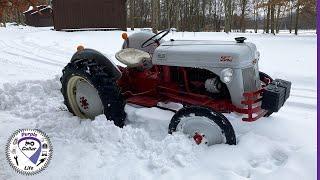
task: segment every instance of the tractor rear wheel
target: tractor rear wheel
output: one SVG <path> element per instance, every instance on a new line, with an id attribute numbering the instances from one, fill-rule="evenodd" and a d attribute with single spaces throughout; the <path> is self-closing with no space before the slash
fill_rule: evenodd
<path id="1" fill-rule="evenodd" d="M 267 85 L 273 81 L 273 79 L 267 74 L 263 72 L 259 71 L 259 74 L 260 80 L 262 84 L 267 86 Z M 268 117 L 271 116 L 272 112 L 273 113 L 272 111 L 268 111 L 264 116 L 264 117 Z"/>
<path id="2" fill-rule="evenodd" d="M 173 116 L 169 125 L 169 133 L 171 134 L 174 132 L 179 131 L 187 135 L 194 140 L 196 144 L 205 144 L 209 146 L 216 144 L 223 144 L 223 143 L 231 145 L 236 145 L 236 138 L 234 130 L 231 124 L 228 120 L 224 115 L 220 113 L 204 107 L 193 106 L 191 107 L 186 107 L 181 109 Z"/>
<path id="3" fill-rule="evenodd" d="M 93 61 L 83 61 L 81 62 L 72 62 L 67 65 L 63 70 L 63 74 L 60 79 L 62 86 L 61 91 L 64 97 L 64 102 L 70 112 L 79 117 L 85 119 L 93 119 L 97 116 L 101 114 L 105 114 L 106 118 L 113 121 L 116 126 L 123 127 L 126 116 L 124 110 L 125 102 L 123 98 L 119 88 L 114 79 L 108 75 L 108 73 L 104 72 L 103 67 L 99 65 Z"/>

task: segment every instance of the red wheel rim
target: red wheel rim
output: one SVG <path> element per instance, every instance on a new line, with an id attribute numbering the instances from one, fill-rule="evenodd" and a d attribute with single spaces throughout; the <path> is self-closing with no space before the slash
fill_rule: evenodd
<path id="1" fill-rule="evenodd" d="M 197 145 L 198 144 L 199 146 L 199 143 L 200 145 L 203 139 L 203 136 L 198 133 L 194 133 L 196 134 L 193 136 L 193 138 Z"/>

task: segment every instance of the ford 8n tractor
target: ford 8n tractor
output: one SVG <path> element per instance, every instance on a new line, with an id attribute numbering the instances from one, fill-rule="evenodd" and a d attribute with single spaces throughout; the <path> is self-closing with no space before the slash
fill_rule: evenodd
<path id="1" fill-rule="evenodd" d="M 164 30 L 157 34 L 149 32 L 138 32 L 129 36 L 125 33 L 121 35 L 124 40 L 122 48 L 114 57 L 126 66 L 117 66 L 109 59 L 98 51 L 79 47 L 77 52 L 73 56 L 71 60 L 63 70 L 63 74 L 61 78 L 62 87 L 61 91 L 64 97 L 64 102 L 70 112 L 81 118 L 92 119 L 101 114 L 105 115 L 108 120 L 112 120 L 116 126 L 121 127 L 125 125 L 126 115 L 124 108 L 126 103 L 147 107 L 157 107 L 177 112 L 172 118 L 168 128 L 169 134 L 178 131 L 186 134 L 198 144 L 205 144 L 210 145 L 224 143 L 232 145 L 236 144 L 236 137 L 232 125 L 222 113 L 236 112 L 243 115 L 242 121 L 252 122 L 262 117 L 267 117 L 280 109 L 288 98 L 290 93 L 291 83 L 280 79 L 273 79 L 265 73 L 259 71 L 258 65 L 259 59 L 259 53 L 253 43 L 246 42 L 244 37 L 235 38 L 235 41 L 208 41 L 174 40 L 164 41 L 163 39 L 170 31 Z M 162 105 L 171 102 L 183 104 L 183 108 L 175 110 Z"/>

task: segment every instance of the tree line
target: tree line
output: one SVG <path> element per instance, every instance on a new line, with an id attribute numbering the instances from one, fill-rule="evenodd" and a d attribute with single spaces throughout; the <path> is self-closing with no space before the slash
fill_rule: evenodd
<path id="1" fill-rule="evenodd" d="M 5 26 L 6 24 L 4 23 L 9 22 L 15 22 L 19 24 L 23 24 L 24 22 L 23 12 L 27 10 L 31 6 L 36 9 L 37 9 L 37 5 L 43 4 L 47 4 L 48 2 L 48 0 L 0 0 L 0 26 Z"/>
<path id="2" fill-rule="evenodd" d="M 252 29 L 257 33 L 258 29 L 262 29 L 266 33 L 270 33 L 274 34 L 279 33 L 279 29 L 287 29 L 291 32 L 298 33 L 298 29 L 316 29 L 316 0 L 127 0 L 127 6 L 128 24 L 131 28 L 140 27 L 150 27 L 154 30 L 169 28 L 175 28 L 180 31 L 214 31 L 218 32 L 223 31 L 227 33 L 233 31 L 240 32 L 244 32 L 248 29 Z"/>
<path id="3" fill-rule="evenodd" d="M 276 34 L 282 29 L 287 29 L 291 32 L 298 33 L 298 29 L 316 29 L 316 0 L 126 0 L 127 10 L 127 25 L 132 28 L 139 27 L 152 27 L 154 31 L 169 28 L 175 28 L 179 31 L 213 31 L 218 32 L 223 31 L 228 33 L 232 31 L 239 32 L 245 32 L 248 28 L 257 33 L 258 29 L 262 29 L 266 33 Z M 22 12 L 26 10 L 31 6 L 35 7 L 41 4 L 48 4 L 49 0 L 0 0 L 0 24 L 5 25 L 5 22 L 16 22 L 23 25 L 24 20 Z"/>

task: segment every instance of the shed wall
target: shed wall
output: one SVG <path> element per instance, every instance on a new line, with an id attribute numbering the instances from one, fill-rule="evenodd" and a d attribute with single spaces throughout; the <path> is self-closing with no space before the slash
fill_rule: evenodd
<path id="1" fill-rule="evenodd" d="M 27 25 L 37 27 L 44 27 L 53 26 L 52 12 L 51 8 L 47 8 L 45 9 L 41 9 L 41 14 L 36 10 L 32 10 L 24 12 L 25 20 L 27 21 L 25 21 Z M 44 7 L 46 7 L 45 5 Z"/>
<path id="2" fill-rule="evenodd" d="M 116 28 L 126 30 L 126 15 L 125 0 L 52 0 L 53 15 L 54 27 L 56 30 L 71 29 L 97 28 Z"/>

